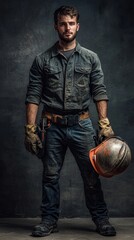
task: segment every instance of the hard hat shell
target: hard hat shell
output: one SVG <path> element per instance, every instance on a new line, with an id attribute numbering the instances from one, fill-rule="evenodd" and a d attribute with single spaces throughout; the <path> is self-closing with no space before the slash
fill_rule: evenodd
<path id="1" fill-rule="evenodd" d="M 93 167 L 98 174 L 100 175 L 108 178 L 121 173 L 121 172 L 125 171 L 129 164 L 130 164 L 131 158 L 131 152 L 129 147 L 126 142 L 119 137 L 115 136 L 111 136 L 113 137 L 108 138 L 96 147 L 90 150 L 89 154 L 89 158 Z"/>

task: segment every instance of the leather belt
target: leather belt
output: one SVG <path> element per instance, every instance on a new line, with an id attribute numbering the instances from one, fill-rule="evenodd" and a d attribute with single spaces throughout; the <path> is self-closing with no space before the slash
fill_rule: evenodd
<path id="1" fill-rule="evenodd" d="M 67 115 L 60 115 L 47 112 L 43 113 L 42 116 L 44 118 L 48 118 L 46 119 L 50 122 L 52 122 L 56 124 L 67 126 L 72 126 L 76 124 L 81 120 L 82 120 L 86 119 L 90 117 L 90 115 L 88 111 L 84 112 L 81 112 L 83 113 L 72 115 L 74 114 L 70 115 L 71 114 Z"/>

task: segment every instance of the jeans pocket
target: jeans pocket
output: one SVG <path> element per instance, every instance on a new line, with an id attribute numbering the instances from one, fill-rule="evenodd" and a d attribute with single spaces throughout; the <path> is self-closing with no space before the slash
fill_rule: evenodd
<path id="1" fill-rule="evenodd" d="M 92 123 L 90 119 L 90 118 L 82 120 L 81 120 L 78 122 L 80 127 L 85 130 L 90 130 L 90 129 L 94 127 L 92 127 Z"/>

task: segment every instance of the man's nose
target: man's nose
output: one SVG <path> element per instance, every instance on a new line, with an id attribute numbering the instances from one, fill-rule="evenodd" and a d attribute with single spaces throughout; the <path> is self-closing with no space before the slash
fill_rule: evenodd
<path id="1" fill-rule="evenodd" d="M 70 28 L 70 26 L 68 22 L 66 25 L 66 30 L 69 30 Z"/>

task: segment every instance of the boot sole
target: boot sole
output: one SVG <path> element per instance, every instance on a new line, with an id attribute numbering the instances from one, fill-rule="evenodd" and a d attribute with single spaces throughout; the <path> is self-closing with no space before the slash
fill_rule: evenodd
<path id="1" fill-rule="evenodd" d="M 44 233 L 41 231 L 33 231 L 32 234 L 33 237 L 42 237 L 50 235 L 51 233 L 55 233 L 59 231 L 57 230 L 59 229 L 55 228 L 46 233 Z"/>
<path id="2" fill-rule="evenodd" d="M 102 230 L 102 232 L 97 229 L 96 231 L 101 235 L 104 236 L 116 236 L 116 232 L 109 232 L 111 231 L 107 232 L 103 232 Z"/>

